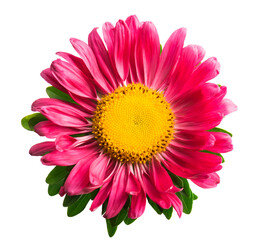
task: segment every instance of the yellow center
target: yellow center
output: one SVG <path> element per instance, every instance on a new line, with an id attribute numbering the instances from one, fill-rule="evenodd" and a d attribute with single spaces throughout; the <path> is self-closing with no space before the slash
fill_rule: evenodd
<path id="1" fill-rule="evenodd" d="M 101 100 L 98 103 L 93 119 L 93 134 L 106 153 L 110 155 L 111 158 L 124 162 L 129 161 L 133 163 L 137 162 L 144 163 L 149 160 L 157 153 L 164 151 L 168 144 L 173 139 L 174 115 L 170 107 L 163 94 L 147 87 L 141 84 L 129 84 L 128 86 L 120 87 L 110 94 L 103 96 Z"/>

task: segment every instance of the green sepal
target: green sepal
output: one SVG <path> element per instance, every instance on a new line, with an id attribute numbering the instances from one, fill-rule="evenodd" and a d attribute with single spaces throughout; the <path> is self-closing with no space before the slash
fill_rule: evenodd
<path id="1" fill-rule="evenodd" d="M 25 129 L 30 131 L 34 131 L 34 126 L 38 123 L 42 121 L 46 121 L 48 119 L 45 117 L 40 113 L 34 113 L 29 115 L 28 115 L 23 118 L 22 117 L 21 124 Z"/>
<path id="2" fill-rule="evenodd" d="M 61 187 L 61 185 L 62 187 L 64 183 L 64 179 L 63 179 L 58 182 L 54 184 L 49 184 L 48 187 L 48 193 L 50 196 L 54 196 L 58 194 Z"/>
<path id="3" fill-rule="evenodd" d="M 160 54 L 161 54 L 163 49 L 161 43 L 160 46 Z"/>
<path id="4" fill-rule="evenodd" d="M 225 161 L 224 156 L 223 158 L 222 154 L 213 152 L 207 150 L 203 150 L 200 152 L 203 152 L 216 155 L 221 157 L 222 159 L 222 163 L 226 162 Z"/>
<path id="5" fill-rule="evenodd" d="M 171 217 L 173 212 L 173 207 L 168 208 L 170 209 L 163 209 L 163 213 L 168 220 L 170 220 Z"/>
<path id="6" fill-rule="evenodd" d="M 63 204 L 64 207 L 68 207 L 75 203 L 81 196 L 82 195 L 78 195 L 70 196 L 66 194 L 64 199 Z"/>
<path id="7" fill-rule="evenodd" d="M 132 218 L 127 217 L 124 219 L 124 223 L 127 225 L 129 225 L 133 223 L 136 219 L 132 219 Z"/>
<path id="8" fill-rule="evenodd" d="M 51 98 L 56 99 L 67 101 L 72 103 L 76 103 L 69 95 L 52 86 L 48 87 L 47 86 L 46 91 L 47 95 Z"/>
<path id="9" fill-rule="evenodd" d="M 168 171 L 169 174 L 175 186 L 179 188 L 183 188 L 184 187 L 184 183 L 181 178 L 174 174 Z"/>
<path id="10" fill-rule="evenodd" d="M 91 194 L 83 194 L 85 195 L 81 195 L 81 197 L 79 199 L 69 206 L 68 205 L 67 214 L 68 217 L 72 217 L 77 215 L 83 211 L 87 205 L 89 201 L 91 198 Z"/>
<path id="11" fill-rule="evenodd" d="M 107 230 L 108 232 L 109 237 L 113 237 L 116 232 L 117 228 L 117 226 L 114 226 L 114 228 L 111 224 L 109 219 L 106 219 Z"/>
<path id="12" fill-rule="evenodd" d="M 154 210 L 160 215 L 162 214 L 163 210 L 163 208 L 162 208 L 151 200 L 148 196 L 147 198 L 149 203 Z"/>
<path id="13" fill-rule="evenodd" d="M 176 193 L 176 194 L 182 202 L 183 206 L 183 212 L 187 214 L 190 214 L 192 209 L 193 203 L 193 194 L 189 186 L 188 180 L 184 178 L 181 178 L 184 184 L 183 189 L 182 191 Z"/>
<path id="14" fill-rule="evenodd" d="M 222 132 L 227 134 L 230 135 L 231 138 L 233 136 L 232 133 L 229 132 L 223 129 L 215 127 L 216 128 L 213 128 L 207 131 L 210 132 Z"/>
<path id="15" fill-rule="evenodd" d="M 70 172 L 68 167 L 62 166 L 56 166 L 49 174 L 46 179 L 46 183 L 51 184 L 55 184 L 61 180 L 65 178 L 66 178 L 69 173 Z"/>

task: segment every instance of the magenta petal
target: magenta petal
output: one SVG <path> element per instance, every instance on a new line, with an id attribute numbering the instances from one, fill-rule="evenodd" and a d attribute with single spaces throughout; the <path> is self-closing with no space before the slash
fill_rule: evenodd
<path id="1" fill-rule="evenodd" d="M 213 188 L 217 186 L 220 182 L 220 178 L 218 174 L 216 173 L 209 173 L 211 174 L 207 174 L 199 177 L 197 177 L 190 180 L 195 183 L 197 185 L 203 188 Z"/>
<path id="2" fill-rule="evenodd" d="M 51 64 L 51 69 L 54 75 L 57 79 L 60 84 L 64 86 L 67 90 L 82 97 L 86 97 L 94 99 L 98 98 L 94 87 L 90 82 L 90 81 L 84 73 L 79 69 L 67 62 L 57 59 Z"/>
<path id="3" fill-rule="evenodd" d="M 212 152 L 221 153 L 225 153 L 233 150 L 232 140 L 230 136 L 226 133 L 220 132 L 211 132 L 215 138 L 215 142 L 213 146 L 208 147 L 205 149 Z"/>
<path id="4" fill-rule="evenodd" d="M 220 65 L 216 58 L 215 57 L 211 57 L 204 62 L 200 64 L 198 68 L 194 71 L 190 81 L 193 87 L 204 83 L 216 77 L 219 73 L 220 69 Z"/>
<path id="5" fill-rule="evenodd" d="M 169 199 L 166 194 L 168 193 L 163 193 L 158 191 L 152 182 L 149 176 L 145 174 L 143 174 L 143 178 L 144 188 L 145 191 L 151 199 L 152 201 L 156 203 L 161 207 L 165 209 L 167 209 L 171 207 L 171 203 Z"/>
<path id="6" fill-rule="evenodd" d="M 128 213 L 128 217 L 134 219 L 135 219 L 141 216 L 144 212 L 146 204 L 146 195 L 143 189 L 141 189 L 140 193 L 137 195 L 132 196 L 131 201 L 131 205 Z"/>
<path id="7" fill-rule="evenodd" d="M 55 142 L 56 146 L 56 149 L 61 152 L 65 150 L 67 150 L 71 148 L 75 142 L 76 142 L 78 141 L 74 138 L 70 136 L 66 135 L 61 135 L 57 137 Z"/>
<path id="8" fill-rule="evenodd" d="M 70 93 L 70 95 L 74 101 L 81 105 L 85 112 L 90 113 L 88 114 L 93 114 L 93 113 L 96 109 L 96 105 L 93 100 L 89 99 L 91 98 L 82 97 L 72 93 Z"/>
<path id="9" fill-rule="evenodd" d="M 141 56 L 136 59 L 142 59 L 141 63 L 142 65 L 142 69 L 139 63 L 139 60 L 137 63 L 138 71 L 142 70 L 143 72 L 145 85 L 149 87 L 151 86 L 154 80 L 155 75 L 159 61 L 160 53 L 160 43 L 159 36 L 157 32 L 156 28 L 153 23 L 149 22 L 145 22 L 140 30 L 139 39 L 138 45 L 136 49 L 136 54 Z"/>
<path id="10" fill-rule="evenodd" d="M 152 162 L 151 173 L 153 180 L 155 188 L 156 188 L 161 192 L 166 192 L 173 188 L 173 183 L 168 173 L 165 169 L 157 160 L 153 159 Z"/>
<path id="11" fill-rule="evenodd" d="M 35 101 L 32 105 L 32 110 L 34 111 L 38 111 L 43 114 L 43 115 L 54 123 L 61 126 L 67 127 L 71 127 L 84 128 L 88 123 L 85 117 L 89 117 L 90 115 L 78 109 L 78 105 L 73 104 L 63 101 L 57 99 L 53 99 L 43 98 Z"/>
<path id="12" fill-rule="evenodd" d="M 50 165 L 69 166 L 74 165 L 78 163 L 80 161 L 84 159 L 88 159 L 92 157 L 89 156 L 93 156 L 95 159 L 94 155 L 97 154 L 98 149 L 97 144 L 93 143 L 90 144 L 83 147 L 66 150 L 61 152 L 57 151 L 57 150 L 47 154 L 42 157 L 41 160 L 44 165 Z"/>
<path id="13" fill-rule="evenodd" d="M 82 133 L 84 132 L 84 130 L 80 130 L 73 128 L 63 127 L 53 123 L 54 122 L 48 121 L 42 121 L 35 125 L 34 129 L 36 133 L 40 135 L 41 136 L 45 136 L 48 138 L 55 138 L 59 136 L 60 135 L 70 135 Z"/>
<path id="14" fill-rule="evenodd" d="M 76 195 L 83 194 L 83 190 L 89 183 L 89 169 L 92 162 L 93 162 L 95 158 L 96 157 L 91 155 L 87 157 L 83 157 L 83 159 L 78 162 L 71 171 L 65 182 L 64 187 L 68 195 Z"/>
<path id="15" fill-rule="evenodd" d="M 221 107 L 220 105 L 219 110 L 220 111 L 222 112 L 224 116 L 237 110 L 237 106 L 229 99 L 223 99 L 221 103 Z"/>
<path id="16" fill-rule="evenodd" d="M 128 197 L 128 194 L 125 192 L 128 174 L 127 176 L 127 169 L 125 165 L 122 165 L 117 171 L 113 180 L 112 187 L 109 197 L 107 208 L 106 212 L 104 216 L 106 218 L 111 218 L 117 215 L 120 211 L 124 205 Z"/>
<path id="17" fill-rule="evenodd" d="M 67 93 L 67 91 L 57 80 L 53 75 L 51 69 L 50 68 L 43 70 L 41 73 L 41 77 L 45 79 L 49 84 L 58 89 L 66 93 Z"/>
<path id="18" fill-rule="evenodd" d="M 55 150 L 56 149 L 55 142 L 46 141 L 46 142 L 39 143 L 32 146 L 29 151 L 29 154 L 33 156 L 41 156 L 49 152 L 51 152 Z"/>
<path id="19" fill-rule="evenodd" d="M 56 54 L 64 59 L 72 65 L 74 66 L 83 72 L 87 78 L 91 79 L 92 77 L 89 71 L 81 58 L 75 56 L 71 54 L 63 52 L 57 52 Z"/>
<path id="20" fill-rule="evenodd" d="M 106 80 L 102 74 L 98 66 L 96 58 L 91 48 L 84 42 L 80 40 L 72 38 L 70 40 L 73 46 L 83 60 L 86 66 L 90 72 L 94 79 L 93 80 L 99 90 L 106 94 L 112 92 L 112 88 Z"/>
<path id="21" fill-rule="evenodd" d="M 114 49 L 115 33 L 115 29 L 113 25 L 111 23 L 107 22 L 105 23 L 104 23 L 102 28 L 103 36 L 105 42 L 107 46 L 108 51 L 112 64 L 114 61 Z"/>
<path id="22" fill-rule="evenodd" d="M 107 168 L 108 163 L 110 159 L 105 155 L 101 154 L 96 160 L 94 160 L 90 167 L 89 173 L 89 177 L 90 183 L 94 185 L 101 186 L 105 177 L 105 175 Z"/>
<path id="23" fill-rule="evenodd" d="M 91 48 L 92 49 L 97 60 L 98 66 L 99 64 L 100 69 L 110 84 L 114 89 L 118 87 L 119 82 L 116 81 L 117 75 L 116 75 L 112 65 L 110 59 L 108 52 L 106 49 L 102 40 L 97 32 L 97 31 L 96 27 L 89 35 L 88 39 L 88 43 Z"/>
<path id="24" fill-rule="evenodd" d="M 180 199 L 174 194 L 171 194 L 171 192 L 168 196 L 173 207 L 177 213 L 179 217 L 180 218 L 182 214 L 183 210 L 183 205 Z"/>
<path id="25" fill-rule="evenodd" d="M 181 28 L 181 29 L 176 30 L 170 37 L 167 41 L 164 47 L 160 57 L 160 61 L 157 70 L 156 74 L 152 87 L 156 88 L 157 89 L 161 88 L 162 84 L 167 80 L 172 73 L 176 64 L 183 47 L 184 42 L 186 34 L 186 30 L 185 28 Z"/>
<path id="26" fill-rule="evenodd" d="M 139 181 L 138 180 L 131 171 L 129 174 L 127 183 L 126 188 L 126 193 L 130 194 L 131 195 L 137 195 L 139 194 L 141 190 L 141 186 Z"/>
<path id="27" fill-rule="evenodd" d="M 112 182 L 110 177 L 110 180 L 109 180 L 103 185 L 94 199 L 90 208 L 91 211 L 94 211 L 105 202 L 109 195 L 112 187 Z"/>
<path id="28" fill-rule="evenodd" d="M 130 35 L 129 30 L 125 22 L 121 20 L 119 20 L 116 25 L 115 30 L 114 52 L 114 59 L 116 68 L 122 80 L 126 80 L 127 76 L 129 72 L 129 68 L 130 50 Z"/>

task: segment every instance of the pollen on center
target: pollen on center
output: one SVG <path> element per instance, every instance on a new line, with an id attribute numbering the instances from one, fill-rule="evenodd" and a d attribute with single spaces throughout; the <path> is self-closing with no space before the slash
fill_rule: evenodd
<path id="1" fill-rule="evenodd" d="M 174 120 L 175 118 L 169 104 L 162 93 L 147 87 L 141 84 L 130 84 L 126 86 L 117 88 L 113 93 L 103 96 L 101 100 L 98 103 L 93 119 L 93 133 L 105 153 L 109 154 L 111 158 L 115 159 L 122 162 L 137 162 L 144 163 L 152 159 L 154 155 L 165 150 L 170 141 L 173 139 L 174 127 Z"/>

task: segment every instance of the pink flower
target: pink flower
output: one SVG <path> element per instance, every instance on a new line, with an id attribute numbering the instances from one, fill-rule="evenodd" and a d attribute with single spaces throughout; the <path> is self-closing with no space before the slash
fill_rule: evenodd
<path id="1" fill-rule="evenodd" d="M 227 133 L 212 131 L 222 120 L 224 116 L 236 110 L 236 106 L 228 99 L 224 98 L 226 94 L 226 87 L 207 82 L 219 74 L 220 66 L 216 58 L 212 57 L 202 62 L 205 52 L 202 47 L 195 45 L 183 46 L 187 29 L 182 28 L 177 30 L 171 35 L 160 53 L 160 40 L 155 26 L 150 22 L 139 22 L 136 16 L 129 16 L 126 21 L 119 20 L 114 27 L 110 22 L 103 25 L 103 41 L 95 28 L 89 35 L 88 44 L 78 39 L 71 39 L 71 43 L 80 57 L 61 52 L 57 53 L 62 59 L 55 60 L 48 69 L 44 70 L 41 75 L 48 83 L 70 96 L 76 103 L 50 98 L 37 99 L 32 105 L 32 110 L 42 113 L 48 120 L 39 122 L 35 127 L 35 131 L 41 136 L 45 136 L 55 141 L 39 143 L 30 149 L 30 155 L 43 155 L 41 160 L 44 165 L 74 166 L 60 191 L 61 195 L 80 195 L 99 190 L 90 207 L 92 212 L 108 200 L 105 218 L 111 218 L 117 215 L 124 206 L 129 196 L 131 196 L 131 202 L 128 212 L 129 218 L 139 218 L 145 210 L 147 197 L 164 209 L 168 209 L 172 206 L 180 217 L 183 210 L 182 202 L 175 193 L 182 190 L 174 185 L 170 173 L 187 179 L 204 188 L 214 187 L 220 182 L 217 172 L 221 169 L 222 157 L 218 153 L 224 153 L 232 150 L 231 138 Z"/>

